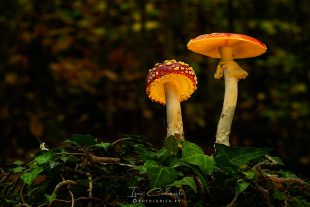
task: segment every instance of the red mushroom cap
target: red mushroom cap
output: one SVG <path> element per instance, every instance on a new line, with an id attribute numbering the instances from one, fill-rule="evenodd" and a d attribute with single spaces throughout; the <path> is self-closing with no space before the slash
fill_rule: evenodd
<path id="1" fill-rule="evenodd" d="M 155 64 L 154 68 L 150 69 L 148 75 L 146 79 L 146 92 L 149 98 L 153 101 L 157 102 L 161 104 L 166 104 L 164 87 L 164 83 L 168 82 L 172 82 L 175 84 L 178 94 L 180 102 L 187 100 L 196 89 L 197 79 L 195 74 L 192 68 L 187 64 L 183 62 L 174 60 L 167 60 L 162 63 Z"/>
<path id="2" fill-rule="evenodd" d="M 238 59 L 258 56 L 266 52 L 267 48 L 265 44 L 256 39 L 246 35 L 230 33 L 213 33 L 201 35 L 195 38 L 190 40 L 187 45 L 188 49 L 200 54 L 211 57 L 216 58 L 221 58 L 219 50 L 220 47 L 233 47 L 233 58 Z"/>

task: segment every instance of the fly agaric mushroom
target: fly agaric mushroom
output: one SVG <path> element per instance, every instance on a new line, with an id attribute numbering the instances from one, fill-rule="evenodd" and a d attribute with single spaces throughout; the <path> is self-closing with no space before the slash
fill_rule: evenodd
<path id="1" fill-rule="evenodd" d="M 256 39 L 245 35 L 230 33 L 213 33 L 209 34 L 201 35 L 189 41 L 187 47 L 194 52 L 214 58 L 219 58 L 221 59 L 217 67 L 217 70 L 214 76 L 217 80 L 224 76 L 225 82 L 225 91 L 223 107 L 217 129 L 216 138 L 216 143 L 223 144 L 229 146 L 229 138 L 233 116 L 236 107 L 238 92 L 238 79 L 245 79 L 248 73 L 239 66 L 233 59 L 237 59 L 253 57 L 260 55 L 266 52 L 267 48 L 263 43 Z"/>
<path id="2" fill-rule="evenodd" d="M 181 111 L 180 102 L 187 100 L 191 95 L 195 91 L 197 83 L 197 79 L 195 74 L 192 68 L 187 64 L 183 62 L 174 60 L 167 60 L 162 63 L 157 63 L 153 68 L 149 70 L 146 81 L 146 92 L 148 96 L 151 100 L 159 103 L 165 105 L 166 103 L 167 123 L 167 136 L 173 135 L 179 140 L 184 140 L 182 117 Z"/>

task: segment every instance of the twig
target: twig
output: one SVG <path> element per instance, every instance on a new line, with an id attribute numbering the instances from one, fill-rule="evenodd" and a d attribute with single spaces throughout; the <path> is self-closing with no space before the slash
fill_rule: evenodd
<path id="1" fill-rule="evenodd" d="M 53 192 L 56 193 L 57 193 L 57 192 L 62 186 L 67 185 L 73 185 L 77 184 L 77 182 L 72 180 L 65 180 L 57 184 Z"/>
<path id="2" fill-rule="evenodd" d="M 93 197 L 92 190 L 93 192 L 93 184 L 92 175 L 90 173 L 86 173 L 87 176 L 89 181 L 89 187 L 87 191 L 88 191 L 88 197 L 91 198 Z M 92 205 L 91 199 L 88 204 L 88 207 L 91 207 Z"/>
<path id="3" fill-rule="evenodd" d="M 181 198 L 181 203 L 182 207 L 187 207 L 187 199 L 185 191 L 184 191 L 182 186 L 181 185 L 181 190 L 184 197 L 183 198 L 182 200 Z"/>
<path id="4" fill-rule="evenodd" d="M 237 191 L 236 191 L 234 196 L 231 202 L 224 207 L 233 207 L 238 197 L 238 195 Z"/>
<path id="5" fill-rule="evenodd" d="M 198 191 L 201 195 L 205 193 L 204 185 L 203 184 L 199 176 L 195 176 L 194 178 L 195 182 L 198 187 Z"/>
<path id="6" fill-rule="evenodd" d="M 102 175 L 93 179 L 93 183 L 95 183 L 102 179 L 110 179 L 108 180 L 118 179 L 120 181 L 127 181 L 128 179 L 128 177 L 122 176 L 105 175 L 104 175 Z"/>
<path id="7" fill-rule="evenodd" d="M 28 204 L 19 203 L 18 206 L 21 207 L 23 206 L 28 207 L 32 207 Z"/>
<path id="8" fill-rule="evenodd" d="M 266 154 L 265 157 L 267 159 L 272 163 L 270 164 L 274 164 L 275 165 L 279 163 L 270 156 L 271 155 Z"/>
<path id="9" fill-rule="evenodd" d="M 10 174 L 11 173 L 7 173 L 2 169 L 4 168 L 0 168 L 2 174 L 4 174 L 6 176 Z"/>
<path id="10" fill-rule="evenodd" d="M 57 184 L 55 188 L 54 189 L 53 193 L 56 194 L 61 187 L 67 185 L 73 185 L 77 184 L 77 182 L 72 180 L 65 180 Z M 59 199 L 55 199 L 51 201 L 48 205 L 48 207 L 50 207 Z M 71 191 L 69 191 L 69 192 L 71 196 L 71 200 L 68 202 L 70 202 L 74 204 L 74 201 L 72 202 L 72 197 L 73 199 L 74 200 L 74 197 Z"/>
<path id="11" fill-rule="evenodd" d="M 253 183 L 252 187 L 256 189 L 262 193 L 266 204 L 268 207 L 271 207 L 271 205 L 269 197 L 269 191 L 266 189 L 265 189 L 257 184 L 258 183 Z"/>
<path id="12" fill-rule="evenodd" d="M 120 158 L 108 157 L 101 157 L 90 154 L 88 156 L 89 161 L 93 163 L 99 162 L 100 163 L 115 163 L 120 161 Z"/>
<path id="13" fill-rule="evenodd" d="M 23 183 L 20 189 L 19 193 L 22 204 L 23 205 L 28 207 L 32 207 L 30 205 L 25 202 L 23 195 L 23 191 L 25 184 L 26 183 Z"/>
<path id="14" fill-rule="evenodd" d="M 117 165 L 129 167 L 137 167 L 135 165 L 124 163 L 117 163 Z"/>
<path id="15" fill-rule="evenodd" d="M 78 156 L 78 155 L 82 156 L 86 156 L 86 153 L 76 153 L 64 152 L 61 152 L 53 154 L 56 155 L 64 155 L 65 154 L 70 155 L 74 155 Z"/>
<path id="16" fill-rule="evenodd" d="M 8 186 L 3 189 L 3 192 L 7 192 L 8 194 L 13 191 L 15 190 L 18 191 L 20 190 L 17 185 L 20 177 L 20 175 L 15 176 L 14 174 L 15 177 L 13 179 Z"/>
<path id="17" fill-rule="evenodd" d="M 266 177 L 270 179 L 271 181 L 279 183 L 297 183 L 301 185 L 309 185 L 309 184 L 302 180 L 303 179 L 297 178 L 280 178 L 276 175 L 263 175 Z"/>
<path id="18" fill-rule="evenodd" d="M 264 165 L 264 163 L 259 163 L 252 168 L 255 169 L 256 169 L 261 177 L 265 179 L 269 180 L 273 183 L 282 183 L 280 184 L 287 183 L 296 183 L 301 185 L 305 185 L 308 188 L 310 188 L 310 184 L 306 182 L 299 178 L 283 178 L 277 177 L 279 176 L 275 174 L 269 175 L 264 173 L 263 169 L 260 167 Z M 270 157 L 271 156 L 266 155 L 266 159 L 272 159 L 269 161 L 273 162 L 268 165 L 273 165 L 278 163 Z"/>
<path id="19" fill-rule="evenodd" d="M 0 183 L 4 182 L 9 176 L 10 176 L 11 172 L 7 173 L 6 174 L 2 168 L 0 168 L 1 170 L 1 172 L 4 176 L 1 178 Z"/>
<path id="20" fill-rule="evenodd" d="M 120 142 L 128 140 L 133 140 L 133 138 L 122 138 L 117 140 L 111 143 L 113 144 L 111 145 L 115 145 Z"/>
<path id="21" fill-rule="evenodd" d="M 87 173 L 88 178 L 89 182 L 89 189 L 88 190 L 90 199 L 92 197 L 93 185 L 92 175 L 89 173 Z"/>
<path id="22" fill-rule="evenodd" d="M 29 190 L 29 193 L 28 191 L 27 195 L 29 198 L 33 192 L 39 189 L 39 187 L 37 187 L 31 190 Z"/>
<path id="23" fill-rule="evenodd" d="M 88 197 L 80 197 L 75 199 L 74 198 L 74 203 L 76 203 L 86 200 L 90 200 L 103 202 L 103 200 L 95 197 L 90 198 Z M 67 204 L 72 203 L 72 200 L 64 200 L 60 199 L 56 199 L 52 201 L 54 202 L 52 203 L 63 203 Z"/>
<path id="24" fill-rule="evenodd" d="M 73 193 L 70 191 L 69 192 L 69 193 L 71 197 L 71 207 L 74 207 L 75 201 Z"/>
<path id="25" fill-rule="evenodd" d="M 25 185 L 25 183 L 23 183 L 19 192 L 20 198 L 22 202 L 22 204 L 25 204 L 25 201 L 23 195 L 23 189 Z"/>

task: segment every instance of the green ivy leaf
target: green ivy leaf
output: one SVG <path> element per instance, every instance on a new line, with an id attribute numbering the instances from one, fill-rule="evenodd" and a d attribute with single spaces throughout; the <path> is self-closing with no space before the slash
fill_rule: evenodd
<path id="1" fill-rule="evenodd" d="M 220 171 L 226 173 L 224 174 L 229 174 L 234 176 L 235 175 L 237 174 L 238 167 L 230 163 L 230 161 L 228 157 L 220 155 L 217 154 L 215 158 L 214 158 L 216 163 L 217 169 L 217 171 Z"/>
<path id="2" fill-rule="evenodd" d="M 150 150 L 143 145 L 141 144 L 136 144 L 133 146 L 135 150 L 139 153 L 140 156 L 143 161 L 152 160 L 157 160 L 158 154 L 158 152 L 155 152 Z"/>
<path id="3" fill-rule="evenodd" d="M 297 176 L 295 174 L 288 170 L 284 170 L 282 169 L 278 171 L 279 174 L 285 178 L 297 178 Z"/>
<path id="4" fill-rule="evenodd" d="M 19 165 L 17 166 L 22 165 L 25 163 L 23 161 L 17 160 L 12 163 L 15 165 Z"/>
<path id="5" fill-rule="evenodd" d="M 166 185 L 170 184 L 176 180 L 177 178 L 178 173 L 177 172 L 173 167 L 165 167 L 161 166 L 155 161 L 151 160 L 147 160 L 144 165 L 144 166 L 147 170 L 147 172 L 151 185 L 152 188 L 165 186 Z"/>
<path id="6" fill-rule="evenodd" d="M 241 166 L 239 165 L 245 164 L 251 160 L 264 156 L 272 150 L 271 148 L 253 148 L 249 147 L 231 148 L 220 144 L 216 144 L 217 157 L 223 156 L 227 158 L 230 162 L 232 164 L 236 166 Z"/>
<path id="7" fill-rule="evenodd" d="M 45 194 L 43 195 L 47 198 L 45 199 L 50 203 L 54 201 L 52 200 L 55 200 L 57 196 L 57 194 L 55 193 L 50 194 L 52 195 Z"/>
<path id="8" fill-rule="evenodd" d="M 202 149 L 200 147 L 193 143 L 186 141 L 183 142 L 182 156 L 181 160 L 185 162 L 190 164 L 197 165 L 200 169 L 204 175 L 210 175 L 213 171 L 215 166 L 215 162 L 213 158 L 207 155 L 204 155 L 204 153 Z"/>
<path id="9" fill-rule="evenodd" d="M 152 160 L 154 160 L 160 162 L 160 163 L 164 163 L 168 160 L 172 160 L 175 156 L 175 155 L 176 154 L 172 153 L 164 147 L 160 149 L 160 150 L 156 152 L 149 149 L 145 146 L 140 144 L 135 144 L 137 145 L 134 145 L 135 150 L 138 152 L 143 161 Z"/>
<path id="10" fill-rule="evenodd" d="M 25 169 L 25 167 L 19 166 L 12 169 L 13 174 L 14 173 L 20 173 L 24 171 Z"/>
<path id="11" fill-rule="evenodd" d="M 197 145 L 193 143 L 186 141 L 185 140 L 182 144 L 182 157 L 189 157 L 194 154 L 195 155 L 204 155 L 204 151 Z"/>
<path id="12" fill-rule="evenodd" d="M 136 166 L 132 168 L 134 169 L 138 171 L 139 171 L 140 174 L 144 174 L 147 173 L 147 168 L 143 165 L 139 166 Z"/>
<path id="13" fill-rule="evenodd" d="M 273 190 L 272 192 L 272 196 L 274 199 L 282 201 L 287 200 L 287 197 L 285 193 L 277 190 Z"/>
<path id="14" fill-rule="evenodd" d="M 190 186 L 188 187 L 192 188 L 195 193 L 197 193 L 197 187 L 193 177 L 185 177 L 181 180 L 179 180 L 174 182 L 169 186 L 181 187 L 183 185 Z"/>
<path id="15" fill-rule="evenodd" d="M 32 169 L 32 171 L 25 173 L 22 174 L 20 178 L 24 181 L 23 182 L 29 185 L 31 185 L 33 180 L 35 180 L 39 174 L 43 171 L 43 168 L 42 167 L 39 167 Z"/>
<path id="16" fill-rule="evenodd" d="M 16 200 L 10 199 L 6 199 L 5 198 L 4 203 L 0 203 L 3 204 L 16 204 L 19 202 Z"/>
<path id="17" fill-rule="evenodd" d="M 96 147 L 103 148 L 106 152 L 107 150 L 111 145 L 111 143 L 107 143 L 101 142 L 94 145 L 94 147 Z"/>
<path id="18" fill-rule="evenodd" d="M 237 181 L 236 192 L 238 195 L 240 194 L 248 188 L 249 184 L 248 182 L 243 181 L 239 181 L 238 183 Z"/>
<path id="19" fill-rule="evenodd" d="M 164 139 L 164 146 L 169 152 L 173 154 L 177 154 L 180 149 L 181 145 L 180 141 L 178 141 L 174 136 L 170 136 Z"/>
<path id="20" fill-rule="evenodd" d="M 96 143 L 96 139 L 92 136 L 88 134 L 85 135 L 75 134 L 73 135 L 71 135 L 73 136 L 64 142 L 69 143 L 79 146 L 88 146 L 95 145 Z"/>
<path id="21" fill-rule="evenodd" d="M 243 172 L 243 173 L 247 179 L 251 180 L 255 177 L 256 173 L 253 171 L 246 171 L 248 172 Z"/>
<path id="22" fill-rule="evenodd" d="M 291 203 L 290 201 L 291 205 L 291 206 L 298 207 L 310 207 L 310 202 L 309 202 L 304 198 L 301 196 L 296 196 L 295 198 L 294 196 Z"/>
<path id="23" fill-rule="evenodd" d="M 36 157 L 35 158 L 34 160 L 40 165 L 45 163 L 49 161 L 51 161 L 49 160 L 53 157 L 53 153 L 50 151 L 43 151 L 42 154 Z"/>
<path id="24" fill-rule="evenodd" d="M 196 168 L 198 166 L 194 166 L 184 162 L 184 161 L 178 159 L 174 159 L 170 164 L 170 167 L 178 168 L 181 167 L 185 167 L 192 170 L 194 174 L 198 176 L 199 180 L 199 181 L 202 185 L 202 187 L 204 187 L 209 193 L 209 186 L 208 182 L 205 177 L 205 176 L 202 175 L 200 171 Z"/>
<path id="25" fill-rule="evenodd" d="M 284 164 L 283 160 L 279 157 L 270 157 L 277 163 L 275 164 L 284 166 Z"/>

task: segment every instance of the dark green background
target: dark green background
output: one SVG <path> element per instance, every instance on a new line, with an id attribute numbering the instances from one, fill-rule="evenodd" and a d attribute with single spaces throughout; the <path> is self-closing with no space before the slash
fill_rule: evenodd
<path id="1" fill-rule="evenodd" d="M 0 4 L 0 127 L 1 165 L 17 158 L 24 159 L 39 147 L 38 137 L 53 147 L 73 133 L 88 133 L 108 141 L 120 138 L 127 134 L 142 134 L 155 145 L 161 145 L 166 132 L 165 113 L 164 107 L 150 101 L 145 94 L 145 79 L 147 72 L 155 63 L 168 59 L 177 59 L 188 63 L 194 68 L 199 82 L 198 89 L 189 100 L 182 104 L 185 134 L 187 139 L 206 147 L 212 145 L 221 109 L 224 90 L 224 80 L 214 80 L 213 75 L 218 61 L 188 51 L 186 45 L 189 40 L 201 34 L 216 32 L 229 32 L 240 33 L 252 36 L 264 42 L 268 46 L 267 54 L 254 58 L 237 61 L 249 74 L 248 78 L 239 82 L 239 98 L 232 129 L 232 146 L 240 146 L 273 147 L 278 155 L 282 157 L 293 171 L 307 175 L 310 163 L 309 150 L 310 118 L 309 99 L 310 61 L 310 1 L 304 0 L 173 0 L 166 1 L 152 0 L 124 0 L 102 1 L 98 0 L 70 1 L 51 0 L 47 1 L 23 0 L 3 0 Z"/>

